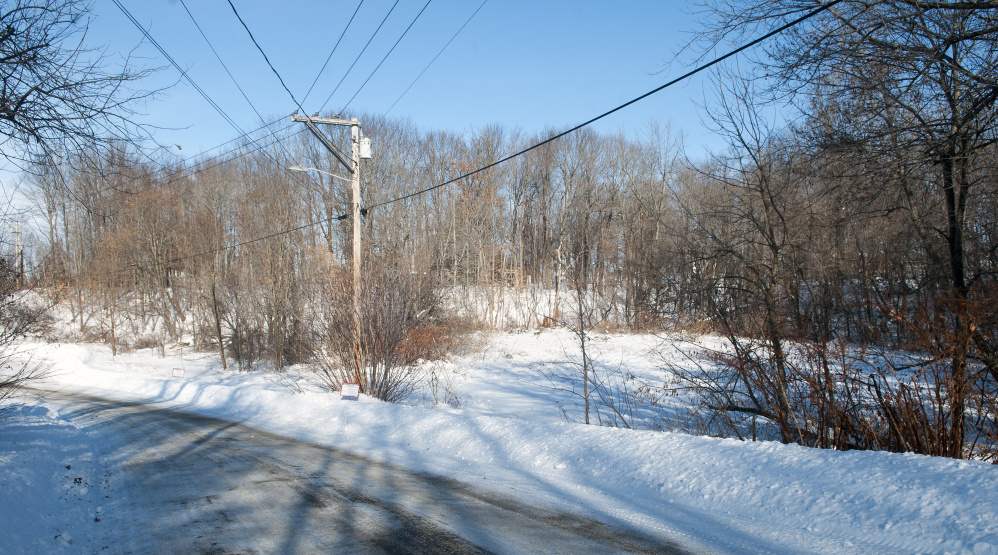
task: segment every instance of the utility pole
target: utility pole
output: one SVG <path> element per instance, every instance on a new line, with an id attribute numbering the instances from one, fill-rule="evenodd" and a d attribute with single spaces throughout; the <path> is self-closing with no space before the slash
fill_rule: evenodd
<path id="1" fill-rule="evenodd" d="M 355 368 L 355 381 L 363 386 L 361 375 L 362 370 L 360 300 L 361 246 L 361 234 L 360 219 L 361 215 L 360 198 L 360 158 L 371 158 L 369 142 L 362 137 L 360 122 L 355 118 L 348 120 L 336 118 L 324 118 L 300 116 L 295 113 L 292 117 L 292 121 L 305 123 L 308 128 L 347 170 L 351 173 L 352 198 L 352 232 L 353 301 L 354 337 L 353 345 Z M 349 159 L 313 126 L 314 124 L 349 126 L 351 134 L 351 155 Z M 318 170 L 322 173 L 330 173 Z"/>
<path id="2" fill-rule="evenodd" d="M 23 243 L 21 233 L 22 222 L 19 220 L 13 221 L 13 232 L 15 245 L 16 269 L 15 283 L 18 288 L 24 285 L 24 262 Z"/>

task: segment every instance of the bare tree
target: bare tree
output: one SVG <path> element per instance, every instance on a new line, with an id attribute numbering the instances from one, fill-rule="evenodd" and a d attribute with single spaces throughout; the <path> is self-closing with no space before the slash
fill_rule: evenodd
<path id="1" fill-rule="evenodd" d="M 965 421 L 972 385 L 980 375 L 998 377 L 988 318 L 978 307 L 991 306 L 995 294 L 994 269 L 969 257 L 987 251 L 994 242 L 970 216 L 988 204 L 988 165 L 998 134 L 998 25 L 995 21 L 996 6 L 990 2 L 879 1 L 845 0 L 793 27 L 755 53 L 755 65 L 741 77 L 758 82 L 765 98 L 791 102 L 803 117 L 799 139 L 827 165 L 857 170 L 836 176 L 852 198 L 888 215 L 896 210 L 908 213 L 907 229 L 920 243 L 899 257 L 901 275 L 882 275 L 870 281 L 869 298 L 879 298 L 880 324 L 896 319 L 896 331 L 916 338 L 912 323 L 936 328 L 934 353 L 949 359 L 949 373 L 941 387 L 949 414 L 944 420 L 949 456 L 961 458 L 966 455 Z M 738 1 L 706 0 L 702 45 L 711 47 L 728 40 L 740 40 L 759 31 L 791 20 L 823 3 L 816 0 Z M 897 281 L 911 275 L 900 287 L 890 287 L 897 294 L 883 295 L 878 281 Z M 907 308 L 915 300 L 930 306 L 934 318 L 916 317 L 921 308 Z"/>
<path id="2" fill-rule="evenodd" d="M 83 43 L 87 28 L 90 5 L 84 0 L 48 0 L 40 2 L 13 0 L 0 6 L 0 144 L 8 161 L 27 161 L 32 154 L 48 155 L 69 151 L 86 151 L 97 145 L 106 145 L 111 141 L 132 138 L 140 128 L 132 118 L 134 102 L 154 94 L 132 88 L 133 84 L 154 70 L 133 68 L 128 60 L 116 65 L 104 52 L 86 47 Z"/>

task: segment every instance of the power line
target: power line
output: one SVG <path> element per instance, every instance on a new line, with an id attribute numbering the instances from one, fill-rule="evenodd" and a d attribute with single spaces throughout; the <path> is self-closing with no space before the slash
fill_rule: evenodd
<path id="1" fill-rule="evenodd" d="M 565 131 L 513 154 L 445 182 L 387 201 L 366 207 L 364 211 L 404 200 L 438 189 L 496 166 L 556 140 L 595 122 L 717 64 L 794 26 L 843 1 L 844 0 L 833 0 L 810 12 L 742 46 L 648 92 Z M 282 235 L 292 233 L 337 220 L 346 219 L 350 214 L 341 214 L 266 235 L 194 254 L 175 258 L 165 262 L 173 263 L 227 251 L 243 246 Z"/>
<path id="2" fill-rule="evenodd" d="M 136 19 L 132 15 L 121 3 L 119 0 L 112 0 L 115 4 L 126 16 L 157 49 L 181 74 L 202 96 L 231 126 L 241 133 L 241 137 L 247 136 L 249 134 L 242 130 L 228 114 L 202 89 L 197 84 L 179 65 Z M 265 60 L 280 81 L 282 85 L 297 105 L 298 103 L 294 96 L 284 82 L 280 75 L 271 63 L 266 55 L 247 26 L 230 0 L 229 4 L 238 19 L 249 35 L 251 39 L 263 56 Z M 290 233 L 297 230 L 296 229 L 276 233 L 265 237 L 254 239 L 227 247 L 223 250 L 229 250 L 229 249 L 259 241 L 286 233 Z M 202 256 L 206 253 L 201 253 L 180 259 L 167 261 L 167 264 L 196 256 Z M 270 145 L 262 145 L 241 155 L 245 155 L 259 150 Z M 279 131 L 273 132 L 269 135 L 273 135 L 276 133 L 287 129 L 292 126 L 289 125 Z M 303 229 L 316 224 L 310 224 L 299 229 Z M 271 145 L 281 140 L 276 138 L 275 141 L 270 143 Z M 219 252 L 219 249 L 216 249 L 212 252 Z M 173 182 L 171 179 L 168 184 Z M 217 166 L 224 162 L 220 162 Z M 332 221 L 331 217 L 328 221 Z M 196 20 L 194 25 L 197 25 Z M 201 36 L 204 36 L 203 31 Z M 205 39 L 207 41 L 206 36 Z M 221 62 L 220 57 L 219 60 Z"/>
<path id="3" fill-rule="evenodd" d="M 218 53 L 187 6 L 184 0 L 180 0 L 181 4 L 205 41 L 208 46 L 243 97 L 257 116 L 260 121 L 264 120 L 255 106 L 238 82 Z"/>
<path id="4" fill-rule="evenodd" d="M 355 59 L 336 86 L 323 103 L 319 110 L 321 112 L 329 102 L 352 70 L 387 20 L 398 4 L 400 0 L 396 0 L 392 7 L 385 16 L 375 31 Z"/>
<path id="5" fill-rule="evenodd" d="M 199 161 L 202 164 L 216 160 L 223 159 L 217 163 L 194 169 L 195 173 L 209 170 L 219 166 L 229 161 L 238 159 L 278 143 L 281 139 L 276 138 L 271 142 L 264 144 L 260 142 L 290 128 L 295 124 L 289 124 L 284 127 L 270 132 L 259 138 L 250 140 L 249 144 L 255 146 L 255 148 L 244 150 L 232 158 L 224 158 L 233 153 L 245 148 L 244 144 Z M 107 183 L 114 190 L 131 195 L 137 195 L 155 187 L 164 187 L 169 186 L 179 180 L 187 178 L 183 175 L 179 175 L 164 182 L 151 182 L 145 186 L 135 189 L 127 190 Z M 178 162 L 184 165 L 209 152 L 267 127 L 281 120 L 276 120 L 212 148 L 191 156 Z M 54 170 L 68 193 L 75 201 L 84 204 L 82 200 L 78 198 L 66 181 L 61 171 Z M 121 187 L 127 186 L 145 177 L 145 174 L 129 178 Z M 50 155 L 53 168 L 58 166 Z M 116 212 L 101 215 L 108 217 L 113 216 Z M 102 173 L 100 178 L 107 182 L 106 176 Z M 301 131 L 291 134 L 288 138 L 298 135 Z"/>
<path id="6" fill-rule="evenodd" d="M 239 21 L 248 34 L 251 40 L 263 57 L 265 61 L 280 82 L 282 86 L 289 95 L 298 108 L 304 112 L 304 108 L 288 87 L 279 73 L 269 59 L 265 52 L 257 41 L 231 0 L 227 1 Z M 329 140 L 317 130 L 311 121 L 307 121 L 306 126 L 312 134 L 332 152 L 336 153 L 338 152 Z M 311 176 L 306 178 L 313 183 Z M 302 179 L 300 175 L 297 179 Z"/>
<path id="7" fill-rule="evenodd" d="M 369 210 L 411 198 L 449 185 L 482 172 L 511 160 L 572 133 L 621 110 L 717 64 L 782 32 L 839 3 L 844 0 L 833 0 L 802 16 L 748 43 L 690 71 L 683 75 L 629 101 L 562 132 L 554 135 L 533 145 L 491 163 L 442 183 L 390 200 L 368 206 L 365 210 Z"/>
<path id="8" fill-rule="evenodd" d="M 245 133 L 239 135 L 225 142 L 195 154 L 181 161 L 182 162 L 188 162 L 200 156 L 246 137 L 256 132 L 269 127 L 274 124 L 279 122 L 289 116 L 285 115 L 264 124 L 257 128 Z M 233 152 L 241 147 L 234 148 L 228 152 Z M 256 139 L 249 141 L 252 143 L 261 139 Z M 288 126 L 283 129 L 286 129 L 291 126 Z M 273 135 L 273 132 L 267 135 Z"/>
<path id="9" fill-rule="evenodd" d="M 233 128 L 245 136 L 246 132 L 193 80 L 121 3 L 120 0 L 112 0 L 116 5 L 157 49 L 205 99 Z M 229 3 L 237 17 L 249 34 L 252 40 L 289 94 L 291 93 L 261 48 L 230 0 Z M 201 33 L 205 40 L 220 62 L 256 113 L 259 119 L 264 120 L 238 84 L 202 31 Z M 202 30 L 184 4 L 185 8 L 200 32 Z M 267 154 L 279 168 L 281 163 L 268 153 Z M 283 144 L 279 144 L 280 148 L 287 154 Z M 303 179 L 299 175 L 297 179 Z"/>
<path id="10" fill-rule="evenodd" d="M 244 157 L 268 147 L 280 143 L 282 139 L 276 137 L 276 134 L 291 128 L 294 124 L 290 124 L 278 130 L 270 133 L 267 136 L 275 136 L 274 140 L 264 144 L 257 144 L 257 141 L 262 141 L 262 138 L 252 142 L 254 148 L 243 151 L 231 158 L 225 158 L 218 162 L 207 166 L 196 168 L 195 173 L 209 170 L 228 162 Z M 216 160 L 243 148 L 239 147 L 200 162 L 203 163 Z M 167 186 L 177 180 L 170 180 L 158 185 Z M 303 129 L 291 134 L 288 138 L 301 134 Z"/>
<path id="11" fill-rule="evenodd" d="M 408 92 L 430 67 L 441 55 L 485 5 L 488 0 L 484 0 L 465 22 L 432 59 L 402 93 L 384 113 L 383 115 L 387 115 Z"/>
<path id="12" fill-rule="evenodd" d="M 182 77 L 210 104 L 223 118 L 228 123 L 241 135 L 218 146 L 223 146 L 240 138 L 248 136 L 250 133 L 245 131 L 215 102 L 191 77 L 166 51 L 139 22 L 119 0 L 112 0 L 119 9 L 129 20 L 158 51 L 180 72 Z M 280 142 L 280 138 L 276 138 L 275 141 L 265 145 L 261 145 L 256 148 L 240 154 L 239 157 L 244 156 L 250 153 L 258 151 L 266 147 Z M 70 194 L 73 195 L 72 191 L 65 182 L 65 179 L 61 172 L 57 172 L 63 183 L 63 185 Z M 159 184 L 152 184 L 137 191 L 129 191 L 134 194 L 138 194 L 155 185 L 161 185 Z M 268 136 L 272 136 L 291 127 L 289 124 L 282 129 L 268 134 Z M 265 128 L 280 120 L 275 120 L 274 122 L 268 123 L 253 131 L 253 132 Z M 202 35 L 209 44 L 209 46 L 218 58 L 218 54 L 217 54 L 202 31 Z M 225 162 L 224 161 L 204 169 L 209 169 Z M 128 181 L 131 183 L 139 179 L 139 177 L 136 177 Z M 166 181 L 165 185 L 172 184 L 175 180 Z M 249 34 L 255 45 L 257 43 L 250 32 Z M 268 152 L 268 155 L 276 164 L 277 160 L 272 157 Z M 223 156 L 228 153 L 223 153 L 215 157 L 216 158 Z M 200 32 L 201 31 L 200 26 L 194 21 Z M 240 92 L 243 92 L 240 86 L 236 83 L 237 88 L 240 88 Z M 219 56 L 219 61 L 221 61 L 224 68 L 225 66 Z M 184 161 L 188 161 L 195 157 L 191 157 Z M 188 9 L 188 14 L 194 19 Z M 256 111 L 251 102 L 250 101 L 251 107 Z M 235 6 L 231 7 L 235 12 Z M 185 10 L 187 10 L 186 4 L 184 6 Z M 239 17 L 238 12 L 236 12 L 237 17 Z M 251 141 L 251 143 L 256 143 L 256 141 Z M 238 149 L 233 149 L 230 153 Z M 278 78 L 280 79 L 280 75 L 278 73 Z M 266 60 L 266 56 L 264 53 L 264 57 Z M 268 64 L 271 63 L 267 59 Z M 224 69 L 228 72 L 228 68 Z M 257 112 L 258 118 L 260 114 Z M 283 145 L 279 146 L 283 149 Z M 242 22 L 241 17 L 239 22 Z M 263 53 L 262 48 L 260 53 Z M 231 72 L 229 77 L 232 77 Z M 294 99 L 293 94 L 291 99 Z M 261 121 L 264 118 L 260 117 Z M 277 73 L 274 69 L 275 75 Z M 249 32 L 248 28 L 245 29 Z M 232 5 L 230 0 L 230 6 Z M 281 80 L 283 86 L 283 80 Z M 280 166 L 279 162 L 277 165 Z"/>
<path id="13" fill-rule="evenodd" d="M 248 135 L 235 121 L 199 86 L 193 80 L 151 35 L 132 15 L 121 3 L 120 0 L 112 0 L 116 5 L 156 48 L 209 103 L 230 125 L 244 136 Z M 266 61 L 289 94 L 295 99 L 281 77 L 269 60 L 238 13 L 230 0 L 229 3 L 240 22 L 249 34 L 251 39 L 263 55 Z M 202 35 L 228 73 L 228 69 L 202 31 Z M 276 166 L 280 167 L 280 162 L 267 152 L 268 156 L 274 161 Z M 261 120 L 264 120 L 256 110 L 251 101 L 251 106 Z M 287 153 L 283 145 L 278 141 L 279 146 Z M 236 83 L 237 88 L 242 92 L 242 88 Z M 195 24 L 201 32 L 200 27 L 195 20 Z M 194 19 L 188 9 L 188 14 Z M 235 80 L 230 72 L 229 76 Z M 249 102 L 244 92 L 244 97 Z M 296 178 L 301 180 L 301 175 Z"/>
<path id="14" fill-rule="evenodd" d="M 359 88 L 340 111 L 340 113 L 345 112 L 347 108 L 358 95 L 390 55 L 413 26 L 432 1 L 433 0 L 427 0 L 426 4 L 422 8 L 392 47 L 386 54 Z"/>
<path id="15" fill-rule="evenodd" d="M 263 124 L 255 129 L 247 132 L 242 130 L 211 98 L 207 96 L 205 92 L 193 82 L 189 75 L 173 60 L 150 34 L 132 15 L 118 0 L 113 0 L 116 5 L 126 16 L 142 33 L 168 60 L 181 74 L 184 78 L 188 80 L 209 103 L 217 112 L 218 110 L 221 116 L 235 129 L 240 133 L 232 139 L 193 155 L 181 161 L 181 163 L 188 162 L 211 151 L 222 147 L 230 143 L 237 141 L 271 125 L 287 117 L 283 116 L 275 120 Z M 233 152 L 239 148 L 229 151 Z M 216 57 L 219 57 L 216 51 Z M 261 122 L 264 119 L 260 117 Z M 184 5 L 185 10 L 188 8 Z M 198 26 L 199 31 L 201 31 L 200 27 Z M 206 42 L 208 42 L 207 38 L 205 37 Z M 241 88 L 239 92 L 243 92 Z M 196 20 L 194 25 L 197 25 Z M 201 36 L 204 36 L 203 31 Z M 255 143 L 255 140 L 250 141 Z M 211 46 L 209 41 L 209 48 Z M 225 66 L 223 62 L 223 68 Z"/>
<path id="16" fill-rule="evenodd" d="M 197 160 L 198 157 L 233 142 L 246 137 L 262 129 L 268 128 L 275 123 L 279 122 L 283 117 L 275 120 L 226 142 L 179 161 L 179 164 L 184 165 L 196 160 L 200 163 L 212 162 L 245 148 L 245 145 L 240 145 L 212 156 L 205 159 Z M 216 167 L 227 161 L 234 160 L 278 143 L 282 139 L 277 139 L 276 135 L 290 128 L 294 125 L 290 124 L 279 129 L 271 131 L 256 139 L 249 139 L 249 144 L 257 147 L 250 150 L 245 150 L 234 157 L 224 159 L 220 162 L 195 171 L 202 171 Z M 172 179 L 162 183 L 154 183 L 139 189 L 125 192 L 131 194 L 138 194 L 154 186 L 168 186 L 177 180 Z M 257 144 L 269 137 L 276 137 L 273 141 L 266 144 Z M 136 177 L 128 182 L 132 183 L 140 178 Z M 296 136 L 296 132 L 290 136 Z"/>
<path id="17" fill-rule="evenodd" d="M 187 7 L 183 0 L 180 0 L 185 10 L 211 50 L 230 78 L 256 115 L 261 122 L 264 119 L 260 113 L 239 84 L 235 77 L 228 68 L 199 25 L 193 15 Z M 278 139 L 276 142 L 286 157 L 291 158 L 284 144 Z M 268 152 L 266 155 L 268 157 L 274 162 L 277 167 L 281 167 L 281 163 Z M 255 45 L 256 42 L 251 33 L 249 34 Z M 297 179 L 301 180 L 303 176 L 296 176 Z M 312 180 L 311 175 L 306 178 L 310 181 Z M 237 17 L 239 17 L 237 11 L 236 13 Z M 267 59 L 265 54 L 263 58 Z M 240 21 L 242 24 L 242 20 L 240 17 Z M 247 27 L 247 32 L 250 31 Z M 277 76 L 280 80 L 280 75 Z M 282 84 L 283 86 L 283 80 L 281 80 Z M 270 67 L 274 70 L 273 66 Z M 268 59 L 268 64 L 270 63 Z"/>
<path id="18" fill-rule="evenodd" d="M 304 110 L 284 81 L 279 73 L 270 61 L 266 54 L 255 38 L 235 7 L 231 0 L 227 0 L 231 8 L 239 21 L 247 32 L 250 38 L 258 50 L 262 55 L 267 64 L 275 75 L 276 75 L 282 86 L 287 92 L 297 106 L 304 112 Z"/>
<path id="19" fill-rule="evenodd" d="M 249 132 L 243 131 L 239 125 L 216 103 L 193 80 L 137 20 L 121 3 L 120 0 L 112 0 L 115 4 L 126 16 L 159 51 L 206 100 L 233 128 L 237 130 L 240 134 L 236 137 L 211 149 L 209 149 L 184 160 L 186 162 L 191 160 L 200 155 L 240 139 L 267 127 L 283 119 L 285 116 L 273 121 L 266 123 L 259 127 Z M 222 60 L 185 4 L 183 6 L 199 31 L 221 64 L 256 114 L 261 121 L 263 120 L 259 113 Z M 259 47 L 249 30 L 236 11 L 234 6 L 229 2 L 240 21 L 246 29 L 254 43 Z M 260 49 L 265 59 L 267 59 L 266 54 Z M 274 70 L 280 80 L 281 79 L 279 74 Z M 282 131 L 291 126 L 286 126 Z M 268 136 L 275 134 L 271 133 Z"/>
<path id="20" fill-rule="evenodd" d="M 232 158 L 225 158 L 226 156 L 245 148 L 245 145 L 240 145 L 197 162 L 202 163 L 211 162 L 222 158 L 220 162 L 194 171 L 204 171 L 218 166 L 228 161 L 235 160 L 278 143 L 283 139 L 276 138 L 277 134 L 289 129 L 295 124 L 289 124 L 281 128 L 270 132 L 258 138 L 248 140 L 249 144 L 256 147 L 249 150 L 244 150 Z M 179 161 L 179 164 L 184 165 L 195 160 L 200 156 L 240 139 L 276 123 L 281 120 L 276 120 L 212 148 Z M 139 194 L 151 188 L 159 186 L 168 186 L 177 181 L 180 177 L 162 182 L 155 182 L 143 187 L 132 190 L 121 190 L 127 194 Z M 138 176 L 130 179 L 122 185 L 127 185 L 139 180 L 143 176 Z M 275 139 L 265 144 L 261 144 L 269 137 L 275 137 Z M 300 132 L 292 133 L 288 138 L 298 135 Z"/>
<path id="21" fill-rule="evenodd" d="M 285 115 L 274 120 L 267 122 L 256 128 L 240 134 L 235 137 L 217 145 L 203 150 L 195 154 L 189 156 L 179 161 L 182 164 L 192 161 L 201 156 L 244 138 L 249 136 L 258 131 L 268 128 L 272 125 L 279 122 L 289 116 Z M 250 139 L 250 143 L 254 143 L 257 141 L 262 140 L 267 136 L 274 135 L 273 131 L 264 137 L 257 139 Z M 234 152 L 242 147 L 240 146 L 226 152 L 228 153 Z M 282 131 L 291 126 L 287 126 L 279 131 Z M 210 158 L 213 159 L 219 157 L 217 156 Z"/>
<path id="22" fill-rule="evenodd" d="M 151 35 L 134 17 L 122 4 L 119 0 L 112 0 L 114 3 L 126 16 L 142 33 L 146 38 L 181 74 L 210 105 L 236 130 L 241 133 L 245 133 L 236 122 L 194 81 Z"/>
<path id="23" fill-rule="evenodd" d="M 336 51 L 339 45 L 360 9 L 365 0 L 361 0 L 333 48 L 313 82 L 309 88 L 305 96 L 302 100 L 303 103 L 306 102 L 308 97 Z"/>
<path id="24" fill-rule="evenodd" d="M 277 133 L 281 133 L 294 126 L 294 124 L 289 124 L 282 128 L 271 132 L 260 138 L 249 141 L 254 148 L 246 149 L 242 145 L 199 161 L 202 164 L 218 160 L 215 164 L 194 168 L 192 172 L 197 173 L 209 170 L 231 161 L 239 159 L 279 143 L 282 139 L 276 137 Z M 114 189 L 130 195 L 137 195 L 156 187 L 167 187 L 178 181 L 186 179 L 188 175 L 180 175 L 162 182 L 151 182 L 145 186 L 130 190 L 122 190 L 112 186 Z M 82 204 L 82 200 L 78 199 L 71 189 L 60 171 L 58 175 L 64 186 L 73 198 Z M 122 185 L 125 186 L 141 179 L 146 176 L 134 176 Z M 291 134 L 287 139 L 301 134 L 303 129 Z M 262 143 L 266 138 L 272 136 L 276 138 L 268 143 Z M 227 156 L 242 149 L 244 150 L 231 158 Z M 119 211 L 101 215 L 111 217 Z M 194 157 L 182 161 L 182 163 L 190 162 Z"/>

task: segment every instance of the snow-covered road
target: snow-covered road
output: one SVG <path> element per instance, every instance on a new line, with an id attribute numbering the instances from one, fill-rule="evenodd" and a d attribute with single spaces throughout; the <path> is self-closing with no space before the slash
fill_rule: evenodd
<path id="1" fill-rule="evenodd" d="M 456 553 L 597 552 L 671 553 L 682 551 L 671 541 L 613 527 L 591 519 L 530 505 L 450 479 L 413 472 L 342 451 L 273 434 L 228 421 L 134 403 L 118 402 L 80 394 L 45 392 L 47 403 L 56 403 L 63 418 L 89 434 L 100 446 L 104 479 L 99 486 L 104 499 L 98 527 L 102 553 L 196 552 L 201 553 Z"/>

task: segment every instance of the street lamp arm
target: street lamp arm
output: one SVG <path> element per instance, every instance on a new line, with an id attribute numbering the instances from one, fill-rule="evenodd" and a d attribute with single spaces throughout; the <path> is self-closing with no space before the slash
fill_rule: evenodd
<path id="1" fill-rule="evenodd" d="M 328 175 L 328 176 L 346 181 L 351 183 L 351 179 L 346 178 L 324 170 L 316 168 L 310 167 L 302 167 L 298 165 L 293 165 L 286 168 L 290 171 L 295 172 L 302 172 L 313 171 Z"/>

